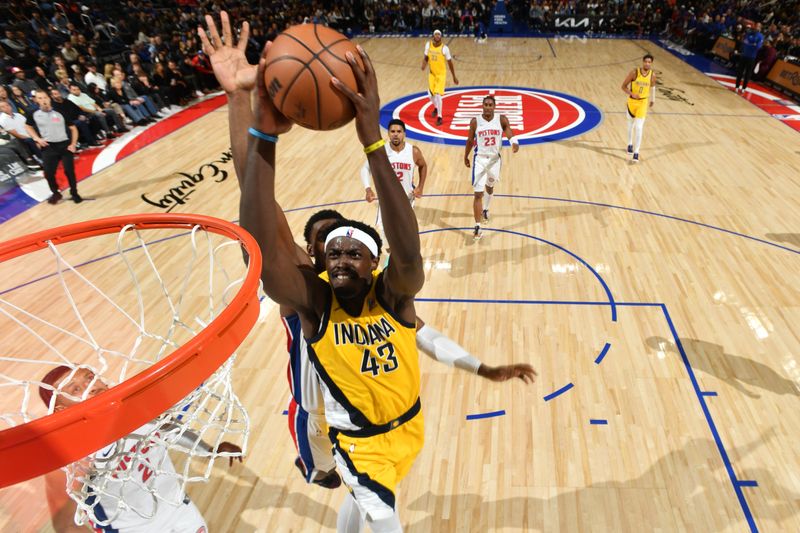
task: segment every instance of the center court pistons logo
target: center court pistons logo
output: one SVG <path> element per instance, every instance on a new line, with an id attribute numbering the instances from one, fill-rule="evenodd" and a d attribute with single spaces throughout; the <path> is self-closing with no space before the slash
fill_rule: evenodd
<path id="1" fill-rule="evenodd" d="M 427 92 L 418 93 L 397 99 L 385 105 L 381 110 L 381 124 L 385 129 L 392 118 L 400 118 L 406 125 L 406 136 L 410 139 L 428 142 L 465 146 L 470 120 L 481 114 L 483 98 L 492 93 L 496 98 L 496 113 L 504 115 L 508 118 L 512 131 L 521 144 L 533 144 L 560 140 L 584 134 L 598 126 L 602 120 L 602 113 L 596 106 L 582 99 L 563 93 L 532 88 L 475 86 L 471 87 L 458 87 L 447 90 L 443 98 L 443 124 L 437 127 L 436 120 L 431 114 L 433 108 Z"/>

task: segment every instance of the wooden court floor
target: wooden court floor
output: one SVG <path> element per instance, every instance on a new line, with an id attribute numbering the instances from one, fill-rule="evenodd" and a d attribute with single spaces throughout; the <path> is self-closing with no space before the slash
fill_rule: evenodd
<path id="1" fill-rule="evenodd" d="M 417 142 L 430 166 L 426 196 L 416 203 L 428 281 L 419 296 L 418 314 L 489 364 L 529 361 L 540 373 L 535 385 L 489 383 L 422 358 L 426 446 L 398 492 L 399 513 L 407 531 L 800 531 L 800 327 L 800 180 L 800 140 L 797 133 L 650 42 L 621 40 L 494 39 L 483 45 L 459 38 L 449 41 L 461 85 L 518 86 L 565 92 L 594 103 L 605 115 L 599 127 L 577 138 L 521 147 L 519 154 L 506 154 L 487 235 L 478 243 L 471 239 L 471 189 L 461 147 Z M 218 466 L 210 483 L 189 488 L 213 532 L 333 531 L 344 489 L 332 492 L 303 483 L 293 464 L 294 452 L 286 426 L 285 336 L 274 306 L 241 346 L 235 382 L 252 419 L 251 450 L 243 465 Z M 1 225 L 4 239 L 47 227 L 105 216 L 163 210 L 142 200 L 164 198 L 182 179 L 229 150 L 225 107 L 139 151 L 81 184 L 81 194 L 95 201 L 38 206 Z M 295 127 L 278 145 L 278 196 L 298 240 L 315 205 L 332 204 L 347 216 L 373 220 L 376 205 L 365 203 L 358 176 L 363 156 L 352 126 L 319 134 Z M 625 101 L 619 85 L 647 50 L 655 55 L 654 67 L 664 87 L 682 99 L 659 98 L 645 125 L 640 165 L 627 163 Z M 425 90 L 426 76 L 420 69 L 423 39 L 364 39 L 378 71 L 383 102 Z M 0 491 L 0 531 L 51 531 L 39 479 Z M 207 214 L 230 220 L 237 219 L 239 193 L 231 162 L 216 164 L 224 172 L 200 181 L 174 212 Z M 53 297 L 33 284 L 25 288 L 31 301 Z M 108 252 L 89 246 L 79 252 L 88 260 Z M 470 418 L 500 411 L 502 416 Z"/>

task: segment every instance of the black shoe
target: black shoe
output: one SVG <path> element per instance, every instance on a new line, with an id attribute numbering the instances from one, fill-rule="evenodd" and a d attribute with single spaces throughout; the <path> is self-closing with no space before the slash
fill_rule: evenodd
<path id="1" fill-rule="evenodd" d="M 61 193 L 59 192 L 54 192 L 51 197 L 47 200 L 49 204 L 53 205 L 58 203 L 62 198 L 63 197 Z"/>
<path id="2" fill-rule="evenodd" d="M 72 201 L 77 204 L 77 203 L 81 203 L 83 200 L 83 199 L 80 195 L 76 193 L 71 196 Z"/>
<path id="3" fill-rule="evenodd" d="M 442 117 L 440 115 L 437 119 L 436 124 L 438 126 L 442 125 L 443 121 Z"/>
<path id="4" fill-rule="evenodd" d="M 432 117 L 436 117 L 437 115 L 437 109 L 435 108 L 433 108 L 431 115 Z"/>
<path id="5" fill-rule="evenodd" d="M 312 482 L 324 488 L 329 489 L 334 489 L 338 488 L 341 484 L 341 479 L 338 473 L 334 470 L 329 472 L 322 478 L 313 480 Z"/>

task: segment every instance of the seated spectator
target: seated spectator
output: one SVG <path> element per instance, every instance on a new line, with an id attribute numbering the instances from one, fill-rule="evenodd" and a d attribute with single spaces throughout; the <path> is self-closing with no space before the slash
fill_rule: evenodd
<path id="1" fill-rule="evenodd" d="M 44 70 L 41 66 L 38 65 L 34 67 L 34 76 L 32 80 L 37 86 L 37 88 L 47 90 L 53 85 L 48 78 Z"/>
<path id="2" fill-rule="evenodd" d="M 111 81 L 111 87 L 107 94 L 111 101 L 120 105 L 126 114 L 132 121 L 136 125 L 145 125 L 156 121 L 149 118 L 150 114 L 144 105 L 128 99 L 123 89 L 122 79 L 114 78 Z"/>
<path id="3" fill-rule="evenodd" d="M 94 99 L 88 95 L 82 92 L 80 86 L 73 81 L 69 86 L 70 93 L 68 99 L 80 108 L 82 112 L 88 115 L 98 122 L 100 127 L 105 133 L 106 137 L 112 137 L 116 133 L 122 133 L 128 131 L 125 127 L 122 118 L 110 107 L 104 108 L 100 107 Z M 109 119 L 113 125 L 113 129 L 109 127 Z"/>
<path id="4" fill-rule="evenodd" d="M 168 101 L 175 105 L 184 106 L 191 99 L 191 90 L 183 80 L 175 77 L 172 72 L 165 67 L 163 63 L 156 63 L 152 77 L 154 83 L 162 88 L 166 88 L 168 95 Z"/>
<path id="5" fill-rule="evenodd" d="M 133 102 L 137 102 L 145 107 L 151 117 L 162 118 L 158 113 L 158 109 L 154 103 L 152 98 L 145 94 L 139 94 L 130 84 L 124 72 L 121 68 L 115 68 L 112 80 L 114 79 L 118 79 L 122 81 L 122 87 L 125 94 L 128 99 Z"/>
<path id="6" fill-rule="evenodd" d="M 73 64 L 77 62 L 80 55 L 79 51 L 74 47 L 71 41 L 66 41 L 61 49 L 61 54 L 64 59 L 67 63 L 69 65 Z"/>
<path id="7" fill-rule="evenodd" d="M 108 89 L 107 78 L 97 73 L 97 65 L 94 63 L 90 63 L 87 65 L 88 71 L 84 76 L 83 79 L 86 85 L 87 86 L 92 83 L 99 87 L 102 91 L 106 91 Z"/>
<path id="8" fill-rule="evenodd" d="M 0 127 L 11 137 L 18 140 L 21 147 L 22 158 L 30 165 L 37 164 L 41 164 L 41 150 L 35 142 L 30 136 L 25 126 L 26 122 L 26 117 L 13 111 L 9 102 L 0 100 Z"/>
<path id="9" fill-rule="evenodd" d="M 11 93 L 8 99 L 13 102 L 18 112 L 26 116 L 27 117 L 38 108 L 34 101 L 22 91 L 19 87 L 12 85 L 10 88 Z"/>
<path id="10" fill-rule="evenodd" d="M 4 85 L 0 85 L 0 102 L 8 102 L 12 109 L 14 113 L 18 113 L 18 109 L 15 103 L 10 98 L 8 90 Z"/>
<path id="11" fill-rule="evenodd" d="M 168 96 L 167 92 L 152 81 L 146 72 L 139 64 L 134 65 L 134 75 L 129 78 L 132 87 L 137 93 L 149 96 L 153 101 L 159 110 L 169 107 Z"/>
<path id="12" fill-rule="evenodd" d="M 209 59 L 201 49 L 191 57 L 191 64 L 202 91 L 205 93 L 209 92 L 218 87 Z"/>
<path id="13" fill-rule="evenodd" d="M 20 89 L 25 94 L 29 96 L 33 94 L 33 92 L 39 88 L 35 81 L 27 79 L 25 71 L 19 67 L 15 67 L 10 70 L 15 77 L 15 78 L 11 85 Z"/>

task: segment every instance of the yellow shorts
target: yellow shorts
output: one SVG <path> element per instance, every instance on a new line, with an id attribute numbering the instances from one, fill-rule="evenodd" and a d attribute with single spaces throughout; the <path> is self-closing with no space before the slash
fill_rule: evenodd
<path id="1" fill-rule="evenodd" d="M 436 75 L 429 72 L 429 93 L 434 94 L 443 95 L 445 91 L 446 74 Z"/>
<path id="2" fill-rule="evenodd" d="M 424 442 L 424 420 L 421 412 L 411 420 L 384 434 L 362 438 L 346 436 L 340 433 L 334 435 L 334 457 L 344 482 L 357 504 L 362 515 L 377 521 L 392 516 L 395 509 L 395 493 L 397 484 L 407 475 Z"/>
<path id="3" fill-rule="evenodd" d="M 643 119 L 646 118 L 647 112 L 649 105 L 648 99 L 633 100 L 629 98 L 627 101 L 627 107 L 629 116 L 633 118 L 639 118 Z"/>

